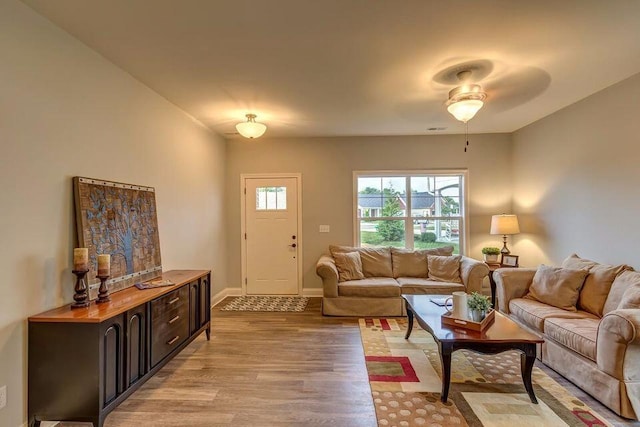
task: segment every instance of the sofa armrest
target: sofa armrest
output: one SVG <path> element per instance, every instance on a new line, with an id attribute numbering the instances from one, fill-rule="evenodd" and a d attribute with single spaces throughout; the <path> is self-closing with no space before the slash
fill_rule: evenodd
<path id="1" fill-rule="evenodd" d="M 483 262 L 464 256 L 461 257 L 460 273 L 462 282 L 465 287 L 467 293 L 476 292 L 481 293 L 482 289 L 482 285 L 484 278 L 488 276 L 489 272 L 488 266 Z"/>
<path id="2" fill-rule="evenodd" d="M 606 314 L 601 320 L 598 327 L 596 350 L 596 360 L 599 369 L 622 381 L 640 381 L 640 309 L 617 309 Z"/>
<path id="3" fill-rule="evenodd" d="M 533 268 L 500 268 L 493 272 L 493 278 L 496 284 L 496 297 L 498 301 L 498 307 L 499 311 L 509 315 L 509 302 L 513 299 L 522 297 L 526 295 L 537 269 Z"/>
<path id="4" fill-rule="evenodd" d="M 323 297 L 338 297 L 338 284 L 339 274 L 333 258 L 328 255 L 321 256 L 316 265 L 316 274 L 321 277 L 323 284 Z"/>

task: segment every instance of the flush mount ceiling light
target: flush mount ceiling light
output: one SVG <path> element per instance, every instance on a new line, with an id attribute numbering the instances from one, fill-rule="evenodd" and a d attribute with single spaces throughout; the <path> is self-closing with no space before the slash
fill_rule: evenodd
<path id="1" fill-rule="evenodd" d="M 235 126 L 237 130 L 243 137 L 252 139 L 254 138 L 258 138 L 264 134 L 267 128 L 265 124 L 257 122 L 255 120 L 257 116 L 254 114 L 246 114 L 247 121 L 239 123 Z"/>
<path id="2" fill-rule="evenodd" d="M 472 119 L 475 115 L 482 107 L 486 98 L 486 93 L 482 91 L 482 87 L 477 84 L 467 83 L 471 76 L 471 70 L 466 70 L 457 73 L 457 77 L 462 82 L 466 82 L 462 86 L 458 86 L 449 92 L 449 98 L 447 102 L 447 110 L 458 120 L 465 123 Z"/>

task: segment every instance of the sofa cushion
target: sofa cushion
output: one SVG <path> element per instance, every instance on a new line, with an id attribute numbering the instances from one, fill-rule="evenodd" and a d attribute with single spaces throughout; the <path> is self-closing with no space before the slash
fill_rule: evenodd
<path id="1" fill-rule="evenodd" d="M 600 320 L 599 318 L 568 319 L 564 318 L 549 318 L 545 320 L 544 327 L 545 335 L 568 348 L 595 362 L 596 360 L 596 342 L 598 327 Z"/>
<path id="2" fill-rule="evenodd" d="M 578 300 L 580 290 L 588 273 L 588 270 L 578 270 L 540 265 L 537 270 L 530 287 L 526 298 L 531 298 L 549 305 L 569 311 L 576 311 L 576 304 Z"/>
<path id="3" fill-rule="evenodd" d="M 461 256 L 447 256 L 427 255 L 428 263 L 428 276 L 429 280 L 453 283 L 462 283 L 460 276 L 460 266 Z"/>
<path id="4" fill-rule="evenodd" d="M 365 277 L 393 277 L 391 254 L 390 248 L 386 247 L 382 248 L 360 248 L 345 246 L 341 246 L 331 245 L 329 248 L 332 255 L 335 259 L 335 253 L 354 252 L 359 252 L 361 257 L 363 273 Z"/>
<path id="5" fill-rule="evenodd" d="M 450 294 L 455 291 L 464 291 L 465 289 L 461 283 L 452 283 L 439 281 L 435 281 L 423 278 L 407 277 L 401 277 L 396 279 L 401 287 L 401 293 L 406 294 L 436 294 L 441 295 L 446 294 Z"/>
<path id="6" fill-rule="evenodd" d="M 512 316 L 519 320 L 523 324 L 541 332 L 544 332 L 545 319 L 552 318 L 565 318 L 574 319 L 587 318 L 598 319 L 598 317 L 590 313 L 583 311 L 579 311 L 573 312 L 554 307 L 544 303 L 530 299 L 522 298 L 517 298 L 509 301 L 509 309 Z"/>
<path id="7" fill-rule="evenodd" d="M 640 286 L 640 272 L 626 270 L 619 274 L 615 279 L 612 285 L 603 309 L 603 314 L 606 314 L 618 308 L 622 300 L 624 294 L 628 288 L 633 287 Z"/>
<path id="8" fill-rule="evenodd" d="M 562 262 L 562 267 L 573 269 L 587 269 L 589 273 L 580 292 L 578 303 L 578 307 L 595 315 L 602 317 L 603 313 L 603 308 L 613 282 L 617 275 L 629 267 L 625 265 L 619 265 L 615 266 L 602 264 L 586 259 L 580 257 L 576 254 L 572 254 Z"/>
<path id="9" fill-rule="evenodd" d="M 392 278 L 378 277 L 380 278 L 366 278 L 361 280 L 357 280 L 342 282 L 338 283 L 338 295 L 341 296 L 364 297 L 399 297 L 401 294 L 400 287 L 397 281 Z"/>
<path id="10" fill-rule="evenodd" d="M 419 277 L 426 278 L 428 273 L 427 262 L 427 253 L 423 252 L 397 248 L 392 248 L 391 251 L 392 259 L 393 277 Z"/>
<path id="11" fill-rule="evenodd" d="M 347 252 L 343 253 L 336 253 L 334 257 L 335 262 L 339 275 L 339 282 L 364 279 L 364 275 L 362 269 L 362 264 L 359 252 Z"/>

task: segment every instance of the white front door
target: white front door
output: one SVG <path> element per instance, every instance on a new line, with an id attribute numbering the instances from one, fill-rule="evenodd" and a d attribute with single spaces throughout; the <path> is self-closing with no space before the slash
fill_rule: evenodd
<path id="1" fill-rule="evenodd" d="M 247 295 L 299 295 L 299 261 L 298 256 L 300 252 L 298 218 L 298 177 L 277 178 L 245 178 L 245 204 L 245 282 Z"/>

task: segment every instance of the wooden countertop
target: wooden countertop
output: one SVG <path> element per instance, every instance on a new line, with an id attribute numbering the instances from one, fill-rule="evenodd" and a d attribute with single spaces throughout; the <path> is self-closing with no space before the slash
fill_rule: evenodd
<path id="1" fill-rule="evenodd" d="M 71 304 L 44 312 L 28 318 L 29 322 L 56 322 L 79 323 L 99 323 L 174 290 L 192 281 L 209 274 L 210 270 L 174 270 L 162 273 L 162 278 L 172 280 L 176 285 L 144 290 L 132 287 L 110 294 L 111 301 L 107 303 L 97 304 L 93 300 L 88 308 L 71 309 Z"/>

